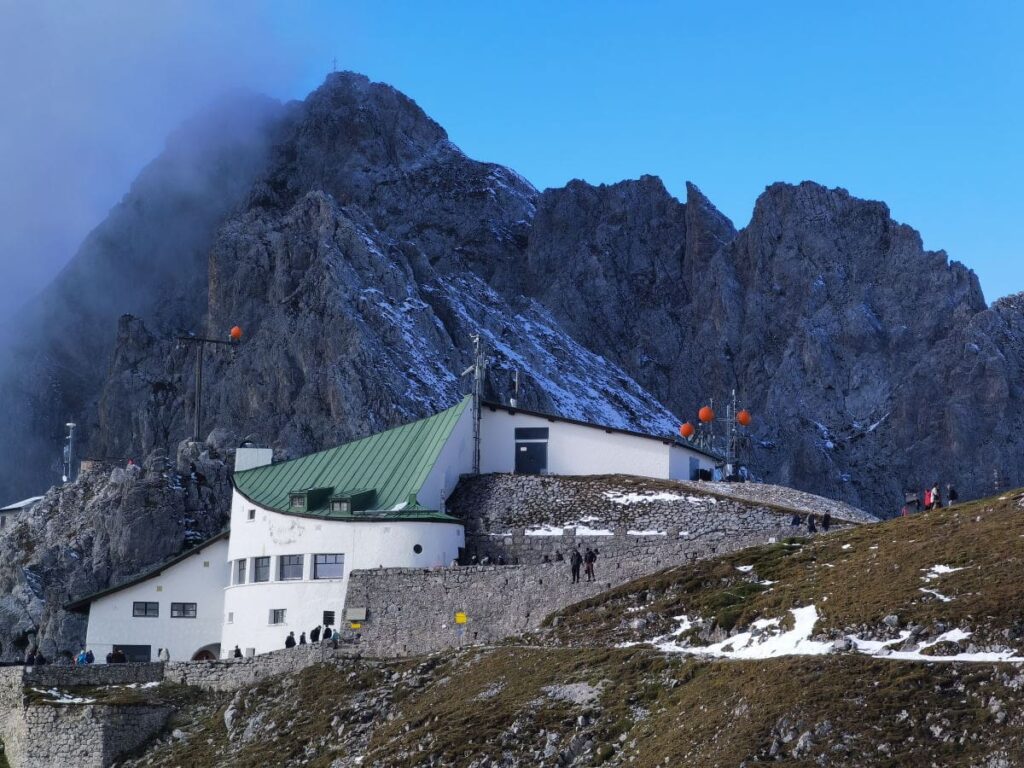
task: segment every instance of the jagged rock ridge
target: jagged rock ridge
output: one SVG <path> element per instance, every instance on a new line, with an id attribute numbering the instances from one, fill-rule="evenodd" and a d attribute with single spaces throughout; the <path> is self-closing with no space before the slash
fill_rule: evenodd
<path id="1" fill-rule="evenodd" d="M 337 73 L 303 102 L 266 110 L 241 152 L 225 151 L 222 172 L 237 181 L 202 226 L 191 227 L 190 253 L 208 256 L 207 269 L 183 263 L 174 279 L 125 303 L 108 296 L 101 311 L 67 301 L 48 302 L 46 311 L 94 343 L 73 381 L 67 374 L 67 341 L 29 327 L 4 390 L 20 397 L 22 419 L 6 425 L 10 443 L 44 456 L 30 432 L 45 434 L 51 452 L 68 413 L 82 424 L 87 451 L 100 455 L 140 455 L 175 442 L 190 431 L 192 356 L 173 345 L 171 328 L 184 325 L 218 335 L 237 322 L 247 328 L 247 343 L 232 354 L 210 353 L 206 392 L 208 424 L 221 424 L 295 454 L 421 416 L 453 401 L 460 391 L 459 373 L 470 363 L 470 334 L 479 328 L 492 353 L 491 396 L 507 396 L 514 368 L 522 372 L 524 404 L 655 430 L 671 430 L 674 418 L 737 388 L 756 415 L 754 465 L 764 478 L 837 497 L 878 513 L 892 513 L 905 486 L 954 481 L 967 496 L 1020 478 L 1022 444 L 1019 438 L 1020 302 L 1009 300 L 987 308 L 973 273 L 938 252 L 925 252 L 915 231 L 892 221 L 885 206 L 810 183 L 771 185 L 759 199 L 750 224 L 739 232 L 692 184 L 681 203 L 654 176 L 598 188 L 579 181 L 540 193 L 510 169 L 468 159 L 415 103 L 392 88 L 349 73 Z M 121 263 L 141 263 L 182 199 L 171 202 L 140 187 L 121 206 L 150 213 L 128 225 L 121 209 L 92 235 L 76 265 L 118 246 Z M 53 471 L 7 472 L 0 484 L 16 497 L 32 491 Z M 75 285 L 102 285 L 111 270 L 79 268 Z M 113 310 L 131 310 L 114 337 Z M 51 295 L 67 295 L 68 278 L 62 275 Z"/>

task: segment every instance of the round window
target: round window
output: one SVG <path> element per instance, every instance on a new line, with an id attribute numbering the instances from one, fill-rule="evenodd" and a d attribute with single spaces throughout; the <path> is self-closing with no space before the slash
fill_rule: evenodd
<path id="1" fill-rule="evenodd" d="M 413 548 L 415 554 L 421 554 L 423 550 L 422 546 L 419 544 L 415 544 Z"/>

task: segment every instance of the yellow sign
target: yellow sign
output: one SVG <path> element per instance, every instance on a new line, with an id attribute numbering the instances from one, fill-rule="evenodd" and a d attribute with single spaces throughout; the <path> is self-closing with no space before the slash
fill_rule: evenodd
<path id="1" fill-rule="evenodd" d="M 357 622 L 353 622 L 349 625 L 351 629 L 356 630 L 361 628 L 361 623 Z"/>
<path id="2" fill-rule="evenodd" d="M 456 624 L 467 624 L 467 614 L 463 612 L 456 612 L 454 619 Z"/>

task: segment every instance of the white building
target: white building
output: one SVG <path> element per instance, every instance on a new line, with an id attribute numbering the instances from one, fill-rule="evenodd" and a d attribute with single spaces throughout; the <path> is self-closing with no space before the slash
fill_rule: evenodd
<path id="1" fill-rule="evenodd" d="M 271 465 L 271 452 L 246 452 L 234 478 L 229 541 L 218 540 L 202 558 L 186 557 L 165 568 L 76 604 L 92 605 L 88 640 L 99 659 L 114 645 L 139 646 L 138 657 L 167 645 L 178 659 L 217 644 L 210 639 L 213 626 L 205 606 L 221 605 L 216 640 L 224 657 L 232 654 L 236 646 L 246 655 L 281 649 L 290 633 L 297 639 L 317 626 L 339 627 L 342 620 L 350 571 L 386 567 L 434 568 L 449 565 L 465 546 L 462 522 L 444 513 L 445 503 L 462 475 L 473 472 L 476 447 L 472 401 L 468 396 L 455 406 L 433 416 L 341 446 L 290 461 Z M 665 479 L 691 479 L 714 466 L 716 458 L 670 436 L 654 436 L 486 402 L 479 410 L 479 469 L 485 473 L 540 473 L 570 475 L 629 474 Z M 169 599 L 202 602 L 203 631 L 179 638 L 173 634 L 183 623 L 170 613 Z M 152 595 L 169 591 L 174 584 L 174 598 L 163 597 L 153 621 L 137 620 L 134 605 L 158 602 Z M 214 579 L 208 560 L 220 557 Z M 180 585 L 166 578 L 181 568 Z"/>
<path id="2" fill-rule="evenodd" d="M 0 533 L 10 524 L 14 522 L 14 519 L 24 511 L 43 498 L 42 496 L 35 496 L 0 508 Z"/>
<path id="3" fill-rule="evenodd" d="M 89 612 L 86 646 L 101 662 L 116 648 L 123 650 L 130 661 L 156 661 L 159 648 L 167 648 L 173 660 L 219 658 L 223 616 L 224 588 L 228 581 L 228 531 L 224 532 L 125 583 L 89 596 L 66 606 L 69 610 Z"/>
<path id="4" fill-rule="evenodd" d="M 481 408 L 480 429 L 480 472 L 485 473 L 512 473 L 569 475 L 628 474 L 661 479 L 697 480 L 699 470 L 714 470 L 716 457 L 676 438 L 670 433 L 666 436 L 652 435 L 570 419 L 495 403 L 484 402 Z"/>

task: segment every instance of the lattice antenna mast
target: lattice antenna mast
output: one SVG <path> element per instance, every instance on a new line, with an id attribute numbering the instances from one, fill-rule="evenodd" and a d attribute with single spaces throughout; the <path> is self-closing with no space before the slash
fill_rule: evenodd
<path id="1" fill-rule="evenodd" d="M 463 372 L 463 376 L 470 374 L 473 376 L 472 387 L 473 433 L 474 446 L 473 457 L 473 474 L 480 474 L 480 418 L 483 389 L 486 372 L 487 360 L 482 346 L 480 334 L 478 333 L 471 336 L 474 348 L 473 364 Z"/>

